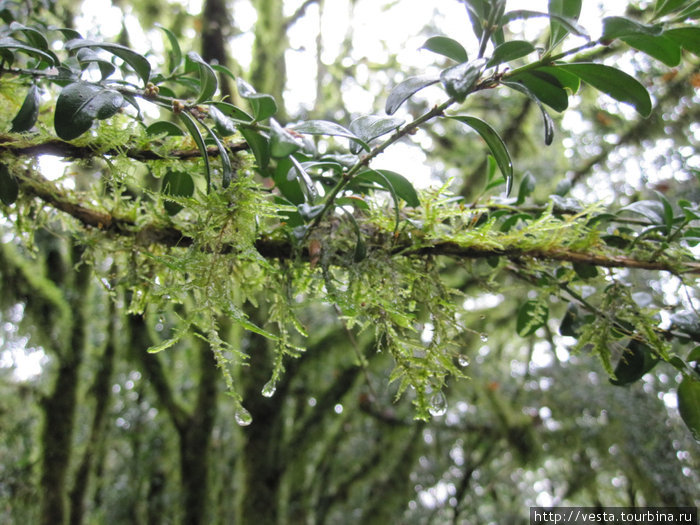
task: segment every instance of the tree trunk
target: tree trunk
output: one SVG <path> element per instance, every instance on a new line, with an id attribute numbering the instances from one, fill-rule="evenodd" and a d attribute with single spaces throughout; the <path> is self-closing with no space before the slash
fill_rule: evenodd
<path id="1" fill-rule="evenodd" d="M 40 489 L 41 496 L 40 511 L 40 525 L 63 525 L 66 521 L 66 491 L 68 470 L 70 465 L 79 379 L 79 370 L 83 359 L 86 336 L 86 322 L 83 305 L 89 284 L 89 271 L 86 265 L 81 265 L 76 271 L 72 271 L 72 264 L 80 259 L 79 249 L 73 249 L 72 261 L 64 262 L 58 260 L 58 250 L 51 253 L 56 256 L 47 258 L 47 264 L 51 278 L 58 284 L 64 284 L 69 293 L 65 294 L 71 305 L 73 315 L 71 320 L 69 337 L 61 339 L 66 342 L 55 354 L 58 362 L 56 378 L 51 393 L 43 400 L 42 407 L 44 421 L 41 436 L 42 447 Z M 56 327 L 47 327 L 49 331 Z"/>

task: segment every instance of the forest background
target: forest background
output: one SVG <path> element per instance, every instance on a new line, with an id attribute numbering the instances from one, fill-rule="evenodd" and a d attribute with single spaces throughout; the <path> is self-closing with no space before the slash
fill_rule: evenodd
<path id="1" fill-rule="evenodd" d="M 58 0 L 32 3 L 0 1 L 0 158 L 2 331 L 0 425 L 0 520 L 10 523 L 528 523 L 529 505 L 698 505 L 700 408 L 697 291 L 699 225 L 698 2 L 686 0 L 629 1 L 612 7 L 593 2 L 381 1 L 206 0 L 199 2 L 86 2 L 84 8 Z"/>

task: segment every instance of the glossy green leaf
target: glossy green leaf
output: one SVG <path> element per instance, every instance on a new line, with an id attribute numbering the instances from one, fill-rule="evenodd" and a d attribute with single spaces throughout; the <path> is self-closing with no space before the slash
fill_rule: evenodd
<path id="1" fill-rule="evenodd" d="M 12 121 L 11 132 L 25 132 L 30 130 L 36 122 L 38 117 L 40 100 L 39 91 L 37 85 L 31 85 L 21 107 L 17 114 Z"/>
<path id="2" fill-rule="evenodd" d="M 216 145 L 219 152 L 222 170 L 222 187 L 225 188 L 229 186 L 233 176 L 233 171 L 231 162 L 228 151 L 216 133 L 207 127 L 206 128 L 209 136 Z"/>
<path id="3" fill-rule="evenodd" d="M 245 123 L 251 123 L 255 118 L 242 109 L 230 103 L 220 101 L 216 101 L 211 103 L 209 107 L 214 107 L 227 117 L 232 118 L 234 122 Z"/>
<path id="4" fill-rule="evenodd" d="M 546 146 L 552 144 L 554 136 L 554 122 L 553 120 L 543 105 L 539 98 L 522 83 L 512 82 L 503 82 L 503 84 L 513 89 L 523 93 L 536 103 L 540 110 L 544 121 L 545 141 Z"/>
<path id="5" fill-rule="evenodd" d="M 267 177 L 267 173 L 270 159 L 270 149 L 269 138 L 265 136 L 260 132 L 249 128 L 241 127 L 239 131 L 249 146 L 255 157 L 259 172 Z"/>
<path id="6" fill-rule="evenodd" d="M 590 279 L 594 278 L 598 276 L 598 270 L 596 266 L 591 264 L 585 263 L 576 262 L 572 264 L 575 273 L 582 279 Z"/>
<path id="7" fill-rule="evenodd" d="M 4 204 L 9 206 L 16 201 L 19 193 L 19 185 L 17 180 L 14 175 L 12 175 L 6 165 L 0 163 L 0 201 Z"/>
<path id="8" fill-rule="evenodd" d="M 18 22 L 14 21 L 10 24 L 9 28 L 11 32 L 22 32 L 31 45 L 44 51 L 49 51 L 49 44 L 43 32 L 42 32 L 35 28 L 27 26 Z"/>
<path id="9" fill-rule="evenodd" d="M 410 77 L 400 83 L 390 92 L 385 105 L 385 110 L 387 114 L 391 115 L 395 113 L 402 104 L 417 92 L 429 86 L 437 83 L 440 79 L 430 75 Z"/>
<path id="10" fill-rule="evenodd" d="M 519 40 L 511 40 L 503 43 L 495 48 L 491 57 L 488 61 L 486 65 L 487 68 L 493 67 L 497 65 L 515 60 L 523 57 L 535 51 L 535 47 L 530 42 Z"/>
<path id="11" fill-rule="evenodd" d="M 349 129 L 352 133 L 363 141 L 367 143 L 374 139 L 398 129 L 405 121 L 402 119 L 394 117 L 386 117 L 374 115 L 366 115 L 357 118 L 350 123 Z M 357 142 L 351 142 L 351 152 L 355 154 L 359 153 L 361 149 L 361 145 Z"/>
<path id="12" fill-rule="evenodd" d="M 654 36 L 641 35 L 620 38 L 626 44 L 660 61 L 671 68 L 679 65 L 681 61 L 681 45 L 672 39 L 665 36 Z"/>
<path id="13" fill-rule="evenodd" d="M 157 121 L 149 125 L 146 129 L 146 133 L 149 135 L 183 136 L 184 132 L 181 128 L 174 123 L 169 121 Z"/>
<path id="14" fill-rule="evenodd" d="M 526 172 L 521 181 L 519 187 L 517 200 L 516 205 L 522 204 L 525 200 L 534 190 L 536 186 L 536 181 L 534 177 L 530 172 Z"/>
<path id="15" fill-rule="evenodd" d="M 187 197 L 191 197 L 194 193 L 194 182 L 191 176 L 186 171 L 177 171 L 169 170 L 162 180 L 161 193 L 166 196 Z M 169 200 L 165 200 L 164 207 L 167 213 L 172 216 L 178 213 L 183 207 L 180 203 Z"/>
<path id="16" fill-rule="evenodd" d="M 484 29 L 488 25 L 488 21 L 490 9 L 489 0 L 465 0 L 465 6 L 467 10 L 473 30 L 478 40 L 481 39 Z"/>
<path id="17" fill-rule="evenodd" d="M 195 52 L 189 52 L 186 59 L 197 66 L 200 84 L 198 96 L 195 103 L 200 103 L 211 99 L 217 90 L 218 85 L 218 81 L 215 73 L 211 66 L 202 59 L 200 55 Z"/>
<path id="18" fill-rule="evenodd" d="M 209 115 L 212 119 L 214 121 L 217 132 L 222 136 L 229 136 L 235 134 L 237 131 L 236 125 L 232 119 L 226 115 L 214 105 L 210 105 L 208 109 Z"/>
<path id="19" fill-rule="evenodd" d="M 618 386 L 628 385 L 642 378 L 642 376 L 654 368 L 659 361 L 658 357 L 654 352 L 652 348 L 645 344 L 632 339 L 623 352 L 614 370 L 614 378 L 609 379 L 611 383 Z"/>
<path id="20" fill-rule="evenodd" d="M 697 377 L 686 375 L 679 386 L 677 392 L 678 409 L 683 420 L 696 441 L 700 441 L 700 381 Z"/>
<path id="21" fill-rule="evenodd" d="M 149 81 L 150 77 L 151 68 L 150 64 L 146 58 L 127 47 L 119 44 L 101 42 L 84 39 L 74 39 L 69 41 L 65 44 L 65 48 L 70 51 L 77 50 L 84 47 L 91 48 L 100 48 L 120 58 L 132 68 L 143 81 L 144 85 Z"/>
<path id="22" fill-rule="evenodd" d="M 175 34 L 167 28 L 159 24 L 155 24 L 155 26 L 164 32 L 170 45 L 170 49 L 168 52 L 168 68 L 170 73 L 172 73 L 179 67 L 182 62 L 183 57 L 179 42 Z"/>
<path id="23" fill-rule="evenodd" d="M 663 29 L 661 25 L 647 25 L 625 17 L 612 16 L 603 18 L 603 28 L 601 36 L 601 40 L 610 40 L 623 37 L 634 36 L 661 36 Z"/>
<path id="24" fill-rule="evenodd" d="M 179 114 L 179 116 L 195 143 L 201 155 L 204 166 L 204 173 L 206 180 L 207 193 L 210 191 L 211 177 L 211 170 L 207 147 L 200 130 L 196 122 L 190 114 L 184 111 Z"/>
<path id="25" fill-rule="evenodd" d="M 54 119 L 54 127 L 57 134 L 62 140 L 73 140 L 88 130 L 95 119 L 105 119 L 115 114 L 122 106 L 124 102 L 123 96 L 118 92 L 91 84 L 82 82 L 78 82 L 66 86 L 59 95 L 56 104 Z"/>
<path id="26" fill-rule="evenodd" d="M 83 48 L 77 51 L 76 57 L 82 69 L 87 68 L 92 63 L 97 64 L 101 74 L 102 80 L 110 76 L 115 72 L 116 68 L 111 62 L 103 58 L 95 51 L 89 48 Z"/>
<path id="27" fill-rule="evenodd" d="M 505 144 L 499 135 L 489 124 L 482 120 L 475 117 L 467 116 L 452 116 L 448 118 L 460 121 L 475 130 L 483 138 L 493 155 L 506 182 L 506 188 L 505 192 L 507 196 L 512 188 L 513 178 L 513 168 L 510 155 Z"/>
<path id="28" fill-rule="evenodd" d="M 549 311 L 548 306 L 543 302 L 535 300 L 529 300 L 522 304 L 517 313 L 516 326 L 517 333 L 522 337 L 526 337 L 534 334 L 537 330 L 545 325 L 548 319 Z"/>
<path id="29" fill-rule="evenodd" d="M 562 320 L 559 329 L 559 333 L 563 336 L 578 338 L 582 329 L 594 319 L 592 314 L 583 313 L 579 307 L 574 303 L 570 303 Z"/>
<path id="30" fill-rule="evenodd" d="M 607 65 L 590 63 L 573 63 L 556 66 L 559 68 L 577 75 L 581 80 L 618 101 L 632 105 L 639 114 L 645 117 L 650 115 L 652 108 L 651 98 L 645 87 L 634 78 L 620 70 Z"/>
<path id="31" fill-rule="evenodd" d="M 683 6 L 688 0 L 657 0 L 654 10 L 654 14 L 655 18 L 659 18 L 674 12 Z"/>
<path id="32" fill-rule="evenodd" d="M 288 158 L 279 160 L 272 175 L 276 187 L 287 201 L 294 205 L 298 205 L 306 201 L 305 196 L 300 184 L 298 173 L 289 157 Z"/>
<path id="33" fill-rule="evenodd" d="M 393 171 L 380 169 L 378 170 L 370 169 L 359 174 L 354 180 L 354 182 L 370 181 L 375 183 L 394 193 L 398 197 L 404 200 L 409 206 L 416 207 L 420 205 L 420 201 L 417 193 L 411 182 L 403 176 Z"/>
<path id="34" fill-rule="evenodd" d="M 620 209 L 620 212 L 629 211 L 643 216 L 649 220 L 653 225 L 665 225 L 666 221 L 665 217 L 664 206 L 660 201 L 644 200 L 634 202 Z"/>
<path id="35" fill-rule="evenodd" d="M 505 14 L 502 19 L 502 23 L 506 24 L 514 20 L 536 18 L 541 17 L 546 17 L 556 21 L 561 29 L 571 34 L 588 39 L 590 38 L 585 28 L 579 25 L 575 19 L 553 13 L 547 13 L 529 10 L 514 10 Z M 570 0 L 575 3 L 579 0 Z M 564 2 L 571 1 L 569 0 L 561 0 Z"/>
<path id="36" fill-rule="evenodd" d="M 459 102 L 463 102 L 478 80 L 483 70 L 486 63 L 486 59 L 480 58 L 473 61 L 462 63 L 444 70 L 441 72 L 440 79 L 447 93 L 452 97 Z"/>
<path id="37" fill-rule="evenodd" d="M 552 49 L 558 44 L 571 32 L 566 23 L 564 23 L 557 17 L 561 17 L 568 21 L 577 22 L 580 15 L 582 0 L 549 0 L 548 5 L 548 12 L 550 16 L 550 37 L 549 48 Z"/>
<path id="38" fill-rule="evenodd" d="M 248 101 L 251 107 L 255 121 L 262 121 L 274 115 L 277 111 L 277 105 L 275 100 L 272 96 L 267 94 L 257 93 L 252 86 L 239 77 L 237 80 L 237 88 L 240 96 Z"/>
<path id="39" fill-rule="evenodd" d="M 333 122 L 322 120 L 312 120 L 302 122 L 290 127 L 295 131 L 303 134 L 336 136 L 345 137 L 351 139 L 368 152 L 370 149 L 366 142 L 354 134 L 353 132 L 342 126 Z"/>
<path id="40" fill-rule="evenodd" d="M 270 122 L 270 153 L 273 158 L 282 158 L 290 155 L 300 149 L 304 145 L 294 135 L 279 125 L 276 120 L 272 119 Z"/>
<path id="41" fill-rule="evenodd" d="M 521 85 L 526 89 L 523 92 L 533 96 L 544 104 L 559 112 L 566 110 L 568 107 L 568 94 L 559 81 L 554 75 L 536 70 L 532 70 L 522 73 L 517 74 L 508 79 L 513 83 L 517 83 Z"/>
<path id="42" fill-rule="evenodd" d="M 664 31 L 664 36 L 672 40 L 680 45 L 689 52 L 697 56 L 700 56 L 700 27 L 678 27 L 680 28 L 675 28 Z"/>
<path id="43" fill-rule="evenodd" d="M 453 60 L 458 63 L 468 62 L 468 56 L 466 51 L 462 45 L 456 40 L 443 36 L 436 36 L 430 38 L 423 44 L 422 48 L 444 56 Z"/>
<path id="44" fill-rule="evenodd" d="M 45 51 L 22 42 L 10 37 L 2 37 L 0 40 L 0 51 L 6 50 L 9 52 L 9 56 L 12 57 L 11 51 L 15 50 L 34 57 L 44 61 L 51 65 L 58 65 L 55 60 L 55 55 L 47 51 Z M 13 61 L 5 59 L 10 63 Z"/>
<path id="45" fill-rule="evenodd" d="M 700 362 L 700 346 L 695 346 L 689 353 L 686 359 L 689 362 Z"/>

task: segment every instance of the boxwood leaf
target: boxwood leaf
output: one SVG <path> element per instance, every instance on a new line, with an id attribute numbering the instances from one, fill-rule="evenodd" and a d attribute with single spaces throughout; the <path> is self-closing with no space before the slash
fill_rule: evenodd
<path id="1" fill-rule="evenodd" d="M 179 67 L 182 62 L 182 52 L 176 35 L 170 30 L 159 24 L 155 24 L 155 26 L 164 32 L 170 44 L 170 50 L 168 53 L 168 68 L 171 74 Z"/>
<path id="2" fill-rule="evenodd" d="M 512 82 L 520 84 L 526 88 L 524 92 L 535 97 L 540 101 L 555 110 L 560 112 L 568 109 L 568 94 L 558 79 L 552 74 L 537 70 L 533 70 L 522 73 L 518 73 L 510 78 Z"/>
<path id="3" fill-rule="evenodd" d="M 440 79 L 430 75 L 410 77 L 398 84 L 390 93 L 387 99 L 385 106 L 386 113 L 390 115 L 394 114 L 402 104 L 414 94 L 424 88 L 437 83 Z"/>
<path id="4" fill-rule="evenodd" d="M 367 151 L 370 149 L 366 142 L 357 136 L 353 132 L 342 126 L 333 122 L 322 120 L 310 120 L 291 126 L 291 129 L 299 133 L 314 135 L 324 135 L 345 137 L 355 142 L 360 146 Z"/>
<path id="5" fill-rule="evenodd" d="M 626 73 L 613 67 L 601 64 L 587 63 L 572 63 L 556 66 L 559 68 L 577 75 L 580 79 L 593 87 L 619 101 L 632 105 L 637 112 L 644 117 L 650 116 L 652 108 L 651 98 L 645 87 L 635 79 Z"/>
<path id="6" fill-rule="evenodd" d="M 279 125 L 276 120 L 271 119 L 270 124 L 270 153 L 273 158 L 280 158 L 287 157 L 301 148 L 303 144 L 294 135 Z"/>
<path id="7" fill-rule="evenodd" d="M 462 63 L 444 70 L 441 72 L 440 79 L 447 93 L 452 97 L 459 102 L 463 102 L 476 83 L 480 76 L 486 63 L 485 58 L 480 58 L 473 61 Z"/>
<path id="8" fill-rule="evenodd" d="M 193 51 L 188 53 L 186 58 L 197 66 L 199 79 L 199 93 L 195 103 L 200 103 L 206 100 L 210 100 L 216 91 L 218 85 L 218 81 L 215 73 L 211 66 L 202 59 L 200 55 Z"/>
<path id="9" fill-rule="evenodd" d="M 2 37 L 0 40 L 0 51 L 9 50 L 16 50 L 44 61 L 51 65 L 58 65 L 58 63 L 55 59 L 55 55 L 49 51 L 45 51 L 10 37 Z M 3 58 L 9 63 L 12 63 L 13 54 L 8 51 L 9 56 Z"/>
<path id="10" fill-rule="evenodd" d="M 115 72 L 116 68 L 111 62 L 103 58 L 95 51 L 89 48 L 82 48 L 75 54 L 82 69 L 84 69 L 91 63 L 96 63 L 100 70 L 101 76 L 103 80 L 111 75 Z"/>
<path id="11" fill-rule="evenodd" d="M 397 197 L 402 199 L 410 206 L 415 207 L 420 205 L 420 201 L 417 193 L 410 181 L 400 174 L 390 170 L 378 169 L 370 169 L 359 174 L 354 180 L 358 182 L 367 181 L 373 182 L 394 193 Z"/>
<path id="12" fill-rule="evenodd" d="M 663 35 L 659 36 L 636 35 L 634 36 L 622 37 L 621 40 L 630 46 L 662 62 L 669 67 L 674 67 L 679 65 L 681 60 L 681 45 L 672 39 Z"/>
<path id="13" fill-rule="evenodd" d="M 115 114 L 123 106 L 124 98 L 119 92 L 84 82 L 78 82 L 66 86 L 59 95 L 56 104 L 54 119 L 54 127 L 57 134 L 62 140 L 73 140 L 89 129 L 95 119 L 105 119 Z"/>
<path id="14" fill-rule="evenodd" d="M 501 19 L 501 23 L 506 24 L 514 20 L 542 17 L 547 17 L 557 22 L 562 30 L 580 37 L 591 39 L 585 29 L 577 23 L 576 19 L 551 12 L 547 13 L 529 10 L 515 10 L 507 12 Z M 560 0 L 564 3 L 569 2 L 574 4 L 580 0 Z"/>
<path id="15" fill-rule="evenodd" d="M 239 131 L 250 147 L 257 162 L 258 169 L 263 176 L 267 176 L 267 174 L 270 158 L 270 145 L 268 137 L 257 131 L 249 128 L 241 127 Z"/>
<path id="16" fill-rule="evenodd" d="M 207 192 L 210 190 L 211 176 L 211 169 L 206 145 L 200 130 L 195 121 L 185 110 L 179 114 L 181 120 L 187 129 L 201 154 L 204 165 L 204 172 L 206 180 Z"/>
<path id="17" fill-rule="evenodd" d="M 21 107 L 17 114 L 12 121 L 11 132 L 23 132 L 28 131 L 33 127 L 37 120 L 39 111 L 39 104 L 40 100 L 38 87 L 35 85 L 31 85 Z"/>
<path id="18" fill-rule="evenodd" d="M 17 199 L 19 191 L 19 185 L 17 180 L 9 171 L 8 167 L 4 164 L 0 164 L 0 201 L 8 206 L 14 203 Z"/>
<path id="19" fill-rule="evenodd" d="M 68 50 L 76 50 L 84 47 L 91 48 L 100 48 L 120 58 L 132 68 L 143 81 L 144 85 L 149 81 L 151 69 L 150 64 L 146 58 L 138 53 L 127 47 L 119 44 L 111 43 L 99 42 L 87 39 L 74 39 L 67 42 L 64 47 Z"/>
<path id="20" fill-rule="evenodd" d="M 423 44 L 422 48 L 444 56 L 453 60 L 458 63 L 468 62 L 468 56 L 464 47 L 456 40 L 443 36 L 436 36 L 430 38 Z"/>
<path id="21" fill-rule="evenodd" d="M 664 31 L 664 36 L 673 40 L 679 44 L 689 52 L 697 56 L 700 56 L 700 27 L 679 27 Z"/>
<path id="22" fill-rule="evenodd" d="M 186 171 L 179 171 L 169 170 L 163 178 L 162 181 L 161 193 L 167 196 L 190 197 L 194 194 L 194 182 L 191 176 Z M 176 214 L 182 209 L 182 205 L 176 202 L 169 200 L 165 200 L 164 205 L 167 213 L 172 216 Z"/>
<path id="23" fill-rule="evenodd" d="M 405 121 L 402 119 L 394 117 L 386 117 L 374 115 L 367 115 L 359 117 L 352 121 L 348 129 L 364 142 L 368 143 L 372 140 L 395 130 L 401 126 Z M 353 141 L 350 146 L 351 152 L 356 154 L 360 152 L 362 146 L 357 142 Z"/>
<path id="24" fill-rule="evenodd" d="M 499 135 L 489 124 L 482 120 L 475 117 L 467 116 L 452 116 L 448 118 L 460 121 L 475 130 L 483 138 L 493 155 L 506 182 L 506 188 L 505 192 L 507 196 L 512 188 L 513 178 L 513 171 L 512 160 L 505 144 Z"/>
<path id="25" fill-rule="evenodd" d="M 548 12 L 550 16 L 550 38 L 549 49 L 553 48 L 565 38 L 571 31 L 566 22 L 575 22 L 579 19 L 582 4 L 582 0 L 549 0 L 548 5 Z M 580 30 L 579 25 L 575 29 Z"/>
<path id="26" fill-rule="evenodd" d="M 149 135 L 159 135 L 163 134 L 167 136 L 180 136 L 184 135 L 184 131 L 178 126 L 174 123 L 169 121 L 156 121 L 148 126 L 146 129 L 146 133 Z"/>
<path id="27" fill-rule="evenodd" d="M 262 121 L 274 115 L 277 111 L 277 104 L 273 96 L 267 94 L 257 93 L 251 85 L 239 77 L 237 80 L 237 88 L 241 97 L 249 101 L 255 121 Z"/>
<path id="28" fill-rule="evenodd" d="M 511 40 L 503 43 L 495 48 L 491 57 L 485 66 L 488 68 L 523 57 L 535 51 L 535 47 L 529 42 L 521 40 Z"/>
<path id="29" fill-rule="evenodd" d="M 610 379 L 611 383 L 618 386 L 626 385 L 635 382 L 652 369 L 659 362 L 659 358 L 654 352 L 652 348 L 645 344 L 635 340 L 631 340 L 620 357 L 614 371 L 615 377 Z"/>
<path id="30" fill-rule="evenodd" d="M 503 82 L 503 84 L 513 89 L 523 93 L 536 103 L 540 110 L 544 120 L 545 142 L 546 145 L 551 145 L 554 137 L 554 122 L 553 120 L 541 102 L 524 84 L 515 82 Z"/>

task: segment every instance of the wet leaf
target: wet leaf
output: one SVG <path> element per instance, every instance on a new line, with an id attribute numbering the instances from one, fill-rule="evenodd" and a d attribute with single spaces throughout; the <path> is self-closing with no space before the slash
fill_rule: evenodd
<path id="1" fill-rule="evenodd" d="M 14 203 L 17 199 L 19 191 L 19 185 L 17 179 L 10 172 L 8 168 L 5 164 L 0 164 L 0 201 L 8 206 Z"/>
<path id="2" fill-rule="evenodd" d="M 89 48 L 100 48 L 120 58 L 132 68 L 143 81 L 144 85 L 149 81 L 151 69 L 150 64 L 146 58 L 128 47 L 118 44 L 101 42 L 85 39 L 74 39 L 69 41 L 65 44 L 65 48 L 71 51 L 86 47 Z"/>
<path id="3" fill-rule="evenodd" d="M 194 183 L 192 178 L 187 172 L 181 171 L 168 171 L 162 180 L 161 193 L 166 196 L 191 197 L 194 193 Z M 180 204 L 169 200 L 165 200 L 164 207 L 167 213 L 172 216 L 178 213 L 184 207 Z"/>
<path id="4" fill-rule="evenodd" d="M 462 45 L 456 40 L 443 36 L 436 36 L 430 38 L 423 44 L 422 48 L 444 56 L 453 60 L 458 63 L 468 62 L 468 56 L 466 51 Z"/>
<path id="5" fill-rule="evenodd" d="M 31 85 L 21 107 L 17 114 L 12 121 L 11 132 L 25 132 L 30 130 L 36 122 L 38 117 L 40 100 L 38 87 L 35 85 Z"/>
<path id="6" fill-rule="evenodd" d="M 199 87 L 199 93 L 195 103 L 200 103 L 211 99 L 215 93 L 218 86 L 218 81 L 215 73 L 211 66 L 202 59 L 200 55 L 195 52 L 189 52 L 187 55 L 187 60 L 196 65 L 198 72 L 200 86 Z"/>
<path id="7" fill-rule="evenodd" d="M 386 113 L 390 115 L 394 114 L 402 104 L 417 92 L 429 86 L 437 83 L 440 79 L 430 75 L 410 77 L 399 84 L 392 90 L 387 99 L 385 106 Z"/>
<path id="8" fill-rule="evenodd" d="M 486 68 L 494 67 L 494 66 L 521 58 L 535 51 L 535 47 L 530 42 L 519 40 L 513 40 L 511 41 L 505 42 L 495 48 L 491 58 L 487 61 Z"/>
<path id="9" fill-rule="evenodd" d="M 378 116 L 374 115 L 367 115 L 359 117 L 350 123 L 349 130 L 364 142 L 368 143 L 372 140 L 386 134 L 394 131 L 400 127 L 405 121 L 399 118 Z M 352 142 L 350 148 L 352 153 L 356 154 L 361 151 L 361 144 L 357 142 Z"/>
<path id="10" fill-rule="evenodd" d="M 83 82 L 78 82 L 66 86 L 61 92 L 57 100 L 54 118 L 54 127 L 57 134 L 62 140 L 71 140 L 80 136 L 91 127 L 95 119 L 101 120 L 113 115 L 123 106 L 124 98 L 119 92 Z"/>
<path id="11" fill-rule="evenodd" d="M 678 409 L 683 420 L 696 441 L 700 441 L 700 380 L 690 375 L 686 375 L 679 386 L 677 391 Z"/>
<path id="12" fill-rule="evenodd" d="M 456 65 L 441 72 L 440 79 L 447 93 L 458 102 L 463 102 L 474 86 L 479 78 L 483 70 L 486 63 L 485 59 L 482 58 Z"/>
<path id="13" fill-rule="evenodd" d="M 452 116 L 448 118 L 460 121 L 475 130 L 485 141 L 492 153 L 506 182 L 506 187 L 505 194 L 509 195 L 513 182 L 513 168 L 510 155 L 505 144 L 499 135 L 489 124 L 482 120 L 475 117 L 467 116 Z"/>

